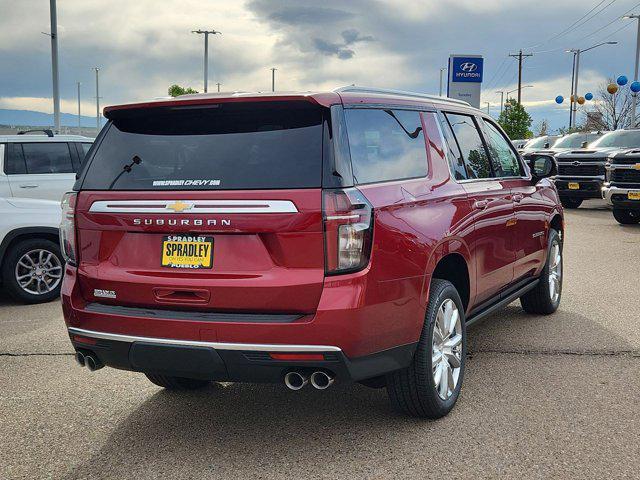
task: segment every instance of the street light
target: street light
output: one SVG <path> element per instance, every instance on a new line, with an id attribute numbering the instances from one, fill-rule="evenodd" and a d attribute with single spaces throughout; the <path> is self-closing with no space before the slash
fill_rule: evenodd
<path id="1" fill-rule="evenodd" d="M 440 68 L 440 79 L 439 92 L 439 96 L 442 97 L 443 93 L 443 73 L 448 69 L 446 68 Z"/>
<path id="2" fill-rule="evenodd" d="M 501 95 L 500 110 L 501 115 L 503 111 L 504 100 L 504 97 L 505 91 L 496 91 L 496 93 L 500 93 Z"/>
<path id="3" fill-rule="evenodd" d="M 509 98 L 509 94 L 510 94 L 520 89 L 518 88 L 506 92 L 506 97 L 508 101 Z M 535 86 L 533 85 L 526 85 L 521 87 L 523 88 L 521 89 L 528 88 L 532 88 Z"/>
<path id="4" fill-rule="evenodd" d="M 208 39 L 209 35 L 221 34 L 221 32 L 213 30 L 208 31 L 200 29 L 199 30 L 195 30 L 190 33 L 199 34 L 204 34 L 204 92 L 206 93 L 208 90 Z"/>
<path id="5" fill-rule="evenodd" d="M 619 43 L 616 41 L 609 41 L 600 43 L 586 49 L 574 49 L 566 50 L 567 53 L 574 53 L 574 66 L 575 78 L 573 82 L 571 94 L 575 101 L 578 94 L 579 74 L 580 56 L 581 54 L 604 45 L 615 45 Z M 576 124 L 577 102 L 573 102 L 570 102 L 570 106 L 572 113 L 570 120 L 570 127 Z"/>
<path id="6" fill-rule="evenodd" d="M 638 81 L 639 68 L 640 58 L 640 15 L 636 14 L 631 15 L 627 15 L 622 18 L 631 19 L 637 19 L 638 21 L 637 41 L 636 50 L 635 64 L 634 77 L 634 81 Z M 637 126 L 636 121 L 637 93 L 633 94 L 632 109 L 631 127 L 634 128 Z"/>

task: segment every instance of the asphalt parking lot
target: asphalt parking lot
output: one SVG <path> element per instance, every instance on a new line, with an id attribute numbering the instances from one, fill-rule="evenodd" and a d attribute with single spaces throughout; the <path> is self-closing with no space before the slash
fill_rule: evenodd
<path id="1" fill-rule="evenodd" d="M 149 383 L 143 375 L 106 369 L 93 373 L 74 364 L 58 302 L 35 306 L 20 306 L 0 295 L 0 478 L 391 478 L 486 478 L 491 477 L 550 478 L 638 478 L 640 463 L 640 226 L 620 227 L 601 202 L 592 201 L 576 211 L 568 211 L 565 241 L 565 283 L 560 311 L 549 317 L 525 315 L 517 302 L 470 330 L 470 356 L 461 398 L 450 416 L 438 421 L 418 421 L 392 413 L 384 391 L 358 386 L 339 386 L 320 392 L 310 389 L 292 393 L 280 385 L 268 386 L 231 384 L 196 393 L 169 393 Z"/>

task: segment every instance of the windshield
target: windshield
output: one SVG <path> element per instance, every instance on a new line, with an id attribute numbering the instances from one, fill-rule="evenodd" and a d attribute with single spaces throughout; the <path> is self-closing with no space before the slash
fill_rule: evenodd
<path id="1" fill-rule="evenodd" d="M 553 144 L 553 140 L 548 137 L 540 137 L 530 140 L 525 146 L 526 149 L 537 149 L 544 148 L 546 143 L 548 142 Z"/>
<path id="2" fill-rule="evenodd" d="M 584 142 L 590 142 L 599 137 L 598 133 L 596 134 L 572 133 L 574 134 L 567 135 L 558 140 L 553 146 L 555 148 L 580 148 Z"/>
<path id="3" fill-rule="evenodd" d="M 113 119 L 103 139 L 89 163 L 81 189 L 89 190 L 161 190 L 172 189 L 189 190 L 210 189 L 214 190 L 237 189 L 320 188 L 322 173 L 322 109 L 307 102 L 275 102 L 245 103 L 220 104 L 209 107 L 198 107 L 144 110 L 124 114 Z"/>
<path id="4" fill-rule="evenodd" d="M 589 146 L 592 148 L 604 148 L 608 147 L 625 148 L 640 148 L 640 130 L 627 131 L 621 130 L 606 134 Z"/>

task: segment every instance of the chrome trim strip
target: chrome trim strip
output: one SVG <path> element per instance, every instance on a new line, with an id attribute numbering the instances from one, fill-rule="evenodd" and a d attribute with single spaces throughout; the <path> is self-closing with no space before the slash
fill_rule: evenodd
<path id="1" fill-rule="evenodd" d="M 602 175 L 598 176 L 589 176 L 567 175 L 558 175 L 554 178 L 564 180 L 576 179 L 597 180 L 604 180 L 605 176 Z"/>
<path id="2" fill-rule="evenodd" d="M 125 213 L 172 214 L 238 214 L 299 213 L 294 203 L 288 200 L 254 200 L 130 200 L 116 200 L 94 201 L 88 212 L 95 213 Z"/>
<path id="3" fill-rule="evenodd" d="M 207 347 L 219 350 L 250 351 L 287 352 L 340 352 L 341 348 L 334 346 L 310 345 L 270 344 L 255 344 L 233 343 L 213 342 L 190 340 L 169 339 L 165 338 L 132 336 L 128 335 L 100 332 L 73 327 L 68 327 L 69 333 L 92 338 L 124 342 L 128 343 L 139 342 L 143 342 L 167 345 Z"/>

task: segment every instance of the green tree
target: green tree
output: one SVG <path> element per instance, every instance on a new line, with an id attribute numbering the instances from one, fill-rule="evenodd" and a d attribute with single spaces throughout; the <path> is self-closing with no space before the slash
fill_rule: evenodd
<path id="1" fill-rule="evenodd" d="M 195 90 L 190 87 L 181 87 L 180 85 L 174 84 L 168 88 L 168 94 L 173 97 L 175 97 L 187 94 L 194 94 L 199 92 Z"/>
<path id="2" fill-rule="evenodd" d="M 525 108 L 514 99 L 510 99 L 505 103 L 505 107 L 499 118 L 499 123 L 511 139 L 521 139 L 531 137 L 531 132 L 530 130 L 532 122 L 531 116 L 526 112 Z"/>

